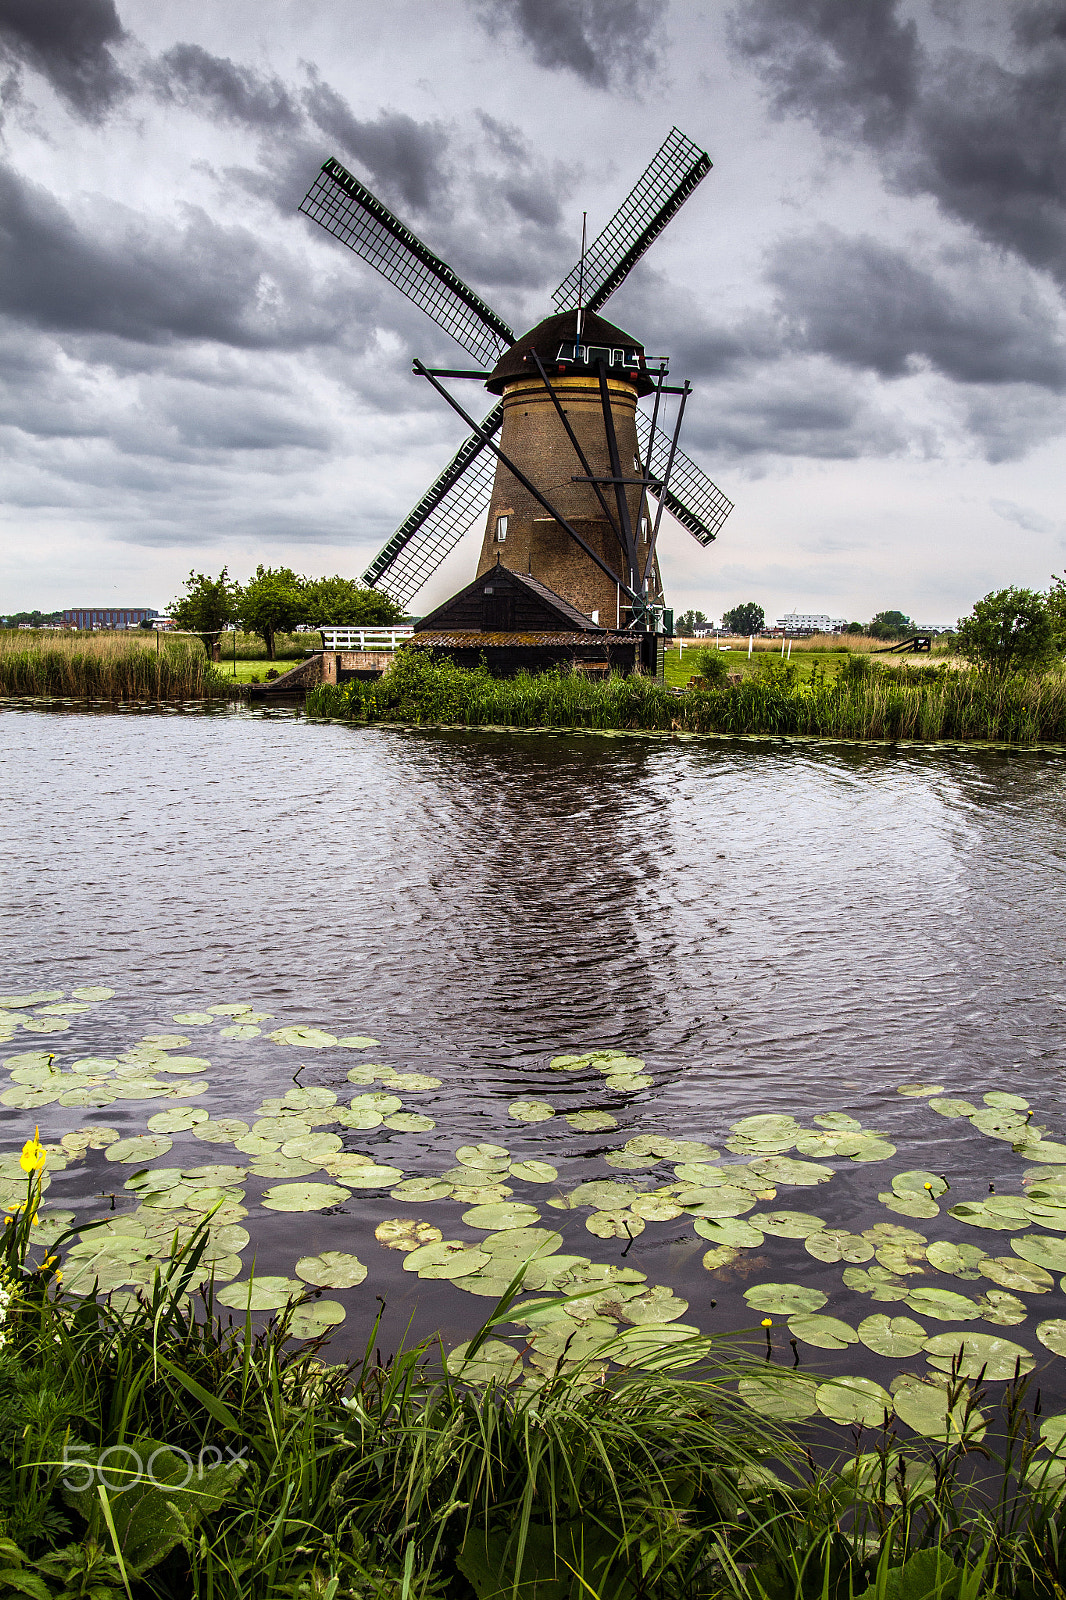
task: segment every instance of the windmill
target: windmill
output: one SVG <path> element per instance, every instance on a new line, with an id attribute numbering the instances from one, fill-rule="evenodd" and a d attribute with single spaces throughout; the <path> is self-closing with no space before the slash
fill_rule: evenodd
<path id="1" fill-rule="evenodd" d="M 669 385 L 667 359 L 648 359 L 641 343 L 600 316 L 601 309 L 711 168 L 710 158 L 675 127 L 615 214 L 554 291 L 554 312 L 521 337 L 336 159 L 327 160 L 299 209 L 373 266 L 446 331 L 482 370 L 430 369 L 416 359 L 414 368 L 470 426 L 470 435 L 362 575 L 364 584 L 380 587 L 406 607 L 481 514 L 488 511 L 478 574 L 498 564 L 531 576 L 599 625 L 655 632 L 661 625 L 663 600 L 655 547 L 665 509 L 705 547 L 714 540 L 733 505 L 677 444 L 690 385 Z M 479 423 L 445 386 L 442 379 L 478 379 L 500 398 Z M 678 397 L 673 432 L 661 425 L 664 395 Z M 651 416 L 636 405 L 639 398 L 651 398 Z"/>

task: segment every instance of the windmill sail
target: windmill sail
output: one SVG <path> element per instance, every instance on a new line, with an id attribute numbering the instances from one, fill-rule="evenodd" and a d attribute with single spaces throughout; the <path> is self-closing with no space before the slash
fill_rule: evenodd
<path id="1" fill-rule="evenodd" d="M 712 167 L 709 157 L 675 127 L 624 202 L 584 255 L 583 303 L 588 311 L 597 311 L 623 282 L 627 274 Z M 579 261 L 552 295 L 558 311 L 576 308 L 583 267 Z"/>
<path id="2" fill-rule="evenodd" d="M 699 543 L 706 547 L 714 540 L 733 508 L 733 504 L 706 475 L 681 449 L 675 450 L 669 486 L 662 497 L 666 510 L 692 533 Z M 650 422 L 645 413 L 638 408 L 636 415 L 638 439 L 651 476 L 662 477 L 665 473 L 670 450 L 670 435 L 661 431 L 657 432 L 648 462 Z"/>
<path id="3" fill-rule="evenodd" d="M 379 586 L 399 604 L 405 607 L 452 550 L 477 517 L 489 505 L 497 461 L 478 435 L 471 435 L 365 571 L 361 581 L 369 587 Z M 503 420 L 503 404 L 497 404 L 483 420 L 482 426 L 489 435 L 498 432 Z"/>
<path id="4" fill-rule="evenodd" d="M 327 161 L 298 208 L 368 262 L 456 340 L 473 357 L 492 368 L 501 353 L 514 342 L 515 335 L 496 313 L 358 180 L 333 158 Z"/>

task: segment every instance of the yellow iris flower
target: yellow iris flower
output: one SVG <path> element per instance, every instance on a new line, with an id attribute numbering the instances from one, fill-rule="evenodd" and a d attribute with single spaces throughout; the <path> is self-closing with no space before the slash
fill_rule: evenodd
<path id="1" fill-rule="evenodd" d="M 36 1127 L 33 1139 L 27 1141 L 23 1148 L 20 1159 L 20 1166 L 25 1173 L 42 1172 L 46 1163 L 47 1155 L 39 1139 L 39 1127 Z"/>

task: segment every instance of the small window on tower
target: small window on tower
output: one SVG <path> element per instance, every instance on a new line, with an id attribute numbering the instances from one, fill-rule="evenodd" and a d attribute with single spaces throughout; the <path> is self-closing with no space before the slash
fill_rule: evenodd
<path id="1" fill-rule="evenodd" d="M 509 519 L 507 515 L 501 515 L 496 518 L 495 533 L 495 541 L 499 543 L 505 542 L 507 537 L 508 525 Z"/>
<path id="2" fill-rule="evenodd" d="M 643 542 L 647 543 L 649 539 L 649 520 L 644 516 L 641 520 L 641 535 Z"/>

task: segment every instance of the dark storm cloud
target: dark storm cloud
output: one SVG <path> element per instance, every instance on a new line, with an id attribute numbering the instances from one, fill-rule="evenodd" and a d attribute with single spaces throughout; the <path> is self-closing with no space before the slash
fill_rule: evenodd
<path id="1" fill-rule="evenodd" d="M 325 135 L 338 143 L 345 152 L 355 157 L 386 189 L 398 193 L 408 205 L 425 211 L 440 194 L 446 183 L 442 164 L 449 142 L 446 132 L 438 122 L 419 122 L 405 113 L 383 110 L 375 120 L 358 119 L 342 95 L 312 74 L 312 83 L 301 97 L 311 120 Z"/>
<path id="2" fill-rule="evenodd" d="M 902 193 L 932 195 L 945 213 L 972 227 L 982 236 L 1066 281 L 1066 30 L 1066 0 L 1036 0 L 1002 12 L 1012 35 L 999 54 L 960 48 L 934 50 L 922 42 L 916 23 L 902 20 L 900 0 L 867 0 L 859 7 L 836 0 L 747 0 L 734 11 L 731 34 L 734 49 L 760 72 L 779 114 L 806 116 L 828 135 L 862 139 L 882 162 L 888 182 Z"/>
<path id="3" fill-rule="evenodd" d="M 941 260 L 930 267 L 916 262 L 914 254 L 869 237 L 848 238 L 829 228 L 812 235 L 782 239 L 771 258 L 768 276 L 779 292 L 779 307 L 789 343 L 854 367 L 867 368 L 889 379 L 927 366 L 962 384 L 1028 384 L 1061 393 L 1066 390 L 1066 355 L 1061 316 L 1036 293 L 1020 267 L 1011 276 L 991 269 L 985 260 Z"/>
<path id="4" fill-rule="evenodd" d="M 655 0 L 477 0 L 474 11 L 489 34 L 511 31 L 529 50 L 535 62 L 548 70 L 569 70 L 593 87 L 626 86 L 633 90 L 637 75 L 652 69 L 659 58 L 654 39 L 665 9 Z"/>
<path id="5" fill-rule="evenodd" d="M 277 254 L 268 259 L 254 235 L 242 228 L 221 226 L 199 211 L 191 211 L 184 228 L 156 220 L 149 226 L 140 219 L 116 218 L 111 231 L 85 229 L 47 191 L 26 181 L 9 168 L 0 166 L 0 312 L 39 327 L 81 333 L 105 333 L 147 343 L 204 339 L 241 347 L 292 347 L 330 337 L 331 324 L 324 307 L 316 313 L 306 295 L 306 287 Z"/>
<path id="6" fill-rule="evenodd" d="M 180 43 L 164 53 L 147 71 L 147 80 L 163 97 L 185 105 L 195 104 L 213 113 L 216 118 L 252 127 L 283 132 L 301 126 L 306 119 L 294 96 L 280 79 L 237 64 L 228 58 L 217 56 L 196 44 Z"/>
<path id="7" fill-rule="evenodd" d="M 10 61 L 27 66 L 42 74 L 77 113 L 90 120 L 99 120 L 130 88 L 129 80 L 116 63 L 111 49 L 126 37 L 113 0 L 0 0 L 0 52 Z"/>

